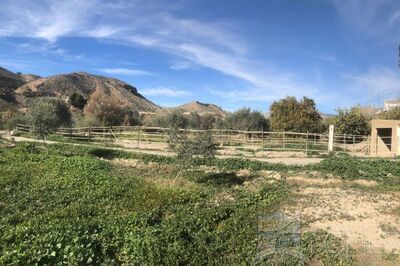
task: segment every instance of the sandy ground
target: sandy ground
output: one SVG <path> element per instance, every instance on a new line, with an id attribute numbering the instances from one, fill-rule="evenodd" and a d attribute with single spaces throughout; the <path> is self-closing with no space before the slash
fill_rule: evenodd
<path id="1" fill-rule="evenodd" d="M 296 177 L 289 177 L 288 181 L 299 185 L 296 191 L 296 204 L 287 210 L 291 212 L 300 210 L 302 214 L 302 221 L 308 230 L 312 230 L 323 229 L 343 239 L 350 245 L 358 250 L 359 258 L 359 263 L 363 265 L 400 265 L 400 261 L 393 262 L 389 262 L 383 259 L 384 254 L 392 253 L 400 255 L 400 193 L 388 193 L 377 192 L 372 189 L 367 189 L 376 186 L 373 181 L 360 180 L 356 183 L 360 188 L 353 188 L 354 182 L 350 181 L 343 181 L 339 179 L 329 179 L 309 178 L 298 176 Z"/>
<path id="2" fill-rule="evenodd" d="M 301 165 L 314 164 L 319 162 L 323 159 L 320 158 L 294 157 L 295 152 L 270 152 L 265 154 L 265 157 L 257 157 L 251 154 L 246 156 L 247 155 L 241 155 L 237 153 L 226 154 L 224 153 L 217 156 L 219 158 L 243 158 L 260 161 L 271 163 L 281 163 L 289 165 Z M 148 143 L 142 142 L 139 146 L 136 142 L 126 141 L 120 141 L 113 143 L 119 146 L 118 148 L 113 148 L 113 149 L 154 154 L 169 156 L 173 156 L 175 154 L 167 150 L 167 144 L 163 143 Z M 10 136 L 6 131 L 0 131 L 0 135 L 4 138 L 18 142 L 41 142 L 41 140 L 34 139 L 16 136 Z M 95 143 L 92 145 L 73 143 L 70 145 L 95 146 L 102 146 L 105 144 L 99 143 Z M 46 141 L 50 144 L 54 144 L 58 142 L 52 141 Z"/>

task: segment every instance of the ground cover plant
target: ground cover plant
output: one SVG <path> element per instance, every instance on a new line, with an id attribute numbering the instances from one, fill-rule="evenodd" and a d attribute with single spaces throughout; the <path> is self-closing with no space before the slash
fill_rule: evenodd
<path id="1" fill-rule="evenodd" d="M 234 169 L 245 167 L 256 169 L 272 167 L 284 171 L 289 171 L 281 165 L 261 164 L 244 160 L 221 160 L 213 163 L 218 167 L 227 169 L 229 164 L 233 165 L 230 171 L 218 173 L 207 173 L 201 170 L 185 173 L 179 182 L 186 182 L 192 186 L 168 186 L 157 184 L 155 180 L 172 181 L 177 171 L 164 171 L 154 168 L 146 169 L 117 167 L 99 158 L 134 158 L 146 164 L 157 162 L 174 167 L 174 157 L 147 155 L 93 147 L 81 147 L 62 144 L 50 145 L 47 151 L 34 144 L 19 144 L 16 148 L 1 148 L 0 173 L 0 264 L 134 264 L 157 265 L 184 264 L 200 265 L 207 264 L 253 264 L 257 251 L 256 219 L 258 211 L 275 212 L 291 197 L 290 186 L 284 181 L 266 183 L 254 190 L 248 190 L 242 184 L 253 177 L 248 177 L 244 179 L 229 173 Z M 321 254 L 313 254 L 305 249 L 302 260 L 296 262 L 302 264 L 315 257 L 334 263 L 344 258 L 335 244 L 329 248 L 339 251 L 334 259 Z"/>
<path id="2" fill-rule="evenodd" d="M 2 192 L 0 198 L 1 226 L 0 264 L 46 264 L 62 263 L 69 264 L 95 264 L 102 263 L 113 264 L 132 263 L 147 264 L 204 263 L 250 260 L 254 249 L 254 228 L 251 218 L 254 214 L 257 199 L 261 199 L 267 208 L 279 203 L 285 196 L 285 186 L 277 185 L 272 188 L 266 188 L 256 194 L 238 192 L 236 202 L 223 202 L 216 206 L 210 203 L 211 194 L 206 189 L 199 191 L 187 191 L 180 189 L 160 188 L 152 185 L 133 173 L 126 175 L 117 172 L 107 163 L 94 157 L 74 155 L 64 156 L 51 151 L 47 154 L 31 144 L 2 151 L 1 174 L 0 184 Z M 245 219 L 251 219 L 246 223 L 240 223 Z"/>
<path id="3" fill-rule="evenodd" d="M 214 158 L 213 160 L 201 161 L 197 163 L 215 167 L 222 171 L 235 171 L 245 169 L 252 171 L 266 170 L 284 172 L 318 171 L 324 174 L 331 174 L 331 176 L 338 177 L 349 180 L 364 179 L 377 181 L 382 188 L 393 189 L 398 189 L 400 186 L 400 164 L 395 160 L 375 158 L 358 158 L 343 154 L 328 156 L 319 163 L 305 166 L 287 165 L 283 164 L 262 162 L 243 158 L 228 158 L 222 159 Z M 58 144 L 49 146 L 55 153 L 89 155 L 110 159 L 114 158 L 133 159 L 137 159 L 147 163 L 150 162 L 166 164 L 176 164 L 176 159 L 175 157 L 118 150 L 109 148 L 74 146 L 66 144 Z"/>

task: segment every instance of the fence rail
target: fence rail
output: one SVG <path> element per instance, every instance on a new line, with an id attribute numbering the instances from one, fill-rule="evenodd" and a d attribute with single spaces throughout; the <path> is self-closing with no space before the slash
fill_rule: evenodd
<path id="1" fill-rule="evenodd" d="M 328 153 L 329 134 L 296 132 L 249 131 L 222 129 L 210 129 L 214 142 L 222 148 L 228 149 L 235 146 L 238 150 L 259 151 L 289 151 L 309 153 L 309 152 Z M 121 141 L 134 143 L 138 146 L 151 143 L 155 143 L 164 144 L 168 143 L 170 128 L 135 126 L 112 126 L 110 127 L 81 127 L 75 128 L 61 127 L 56 130 L 56 134 L 63 137 L 80 141 L 96 142 L 111 141 Z M 367 136 L 353 135 L 344 135 L 335 134 L 333 137 L 334 151 L 340 152 L 363 153 L 368 153 L 370 150 L 369 144 L 371 139 Z M 205 130 L 183 129 L 178 130 L 184 132 L 189 138 Z M 32 129 L 28 125 L 18 124 L 15 130 L 21 132 L 28 132 Z"/>

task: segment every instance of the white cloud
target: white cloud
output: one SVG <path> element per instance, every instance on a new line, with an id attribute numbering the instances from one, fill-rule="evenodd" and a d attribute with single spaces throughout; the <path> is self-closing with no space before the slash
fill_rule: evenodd
<path id="1" fill-rule="evenodd" d="M 109 74 L 123 75 L 126 76 L 150 76 L 154 75 L 154 74 L 148 71 L 136 69 L 118 68 L 104 68 L 100 69 L 97 69 L 98 71 Z"/>
<path id="2" fill-rule="evenodd" d="M 191 93 L 187 91 L 176 89 L 169 88 L 165 87 L 159 87 L 157 88 L 151 88 L 143 89 L 139 92 L 142 92 L 140 93 L 146 96 L 157 96 L 176 97 L 180 97 L 187 96 L 191 95 Z"/>
<path id="3" fill-rule="evenodd" d="M 400 16 L 400 3 L 396 0 L 331 0 L 336 8 L 341 19 L 350 27 L 369 35 L 384 36 L 392 37 L 400 35 L 400 29 L 396 23 Z"/>
<path id="4" fill-rule="evenodd" d="M 41 1 L 32 1 L 22 0 L 18 1 L 4 0 L 0 12 L 0 36 L 16 36 L 42 39 L 55 44 L 60 37 L 92 37 L 113 42 L 121 45 L 138 46 L 165 52 L 188 64 L 175 66 L 176 69 L 192 66 L 208 68 L 243 81 L 249 84 L 249 89 L 241 91 L 248 96 L 254 92 L 269 96 L 257 97 L 243 97 L 244 100 L 255 98 L 275 98 L 284 95 L 308 95 L 315 94 L 316 89 L 302 84 L 298 81 L 296 76 L 282 69 L 277 69 L 270 63 L 253 60 L 246 41 L 236 33 L 234 24 L 227 22 L 206 22 L 194 19 L 182 19 L 160 3 L 145 4 L 139 1 L 120 1 L 115 4 L 105 4 L 101 0 Z M 133 76 L 152 74 L 146 71 L 133 69 L 107 69 L 100 69 L 100 71 L 111 74 L 117 74 Z"/>
<path id="5" fill-rule="evenodd" d="M 355 89 L 361 91 L 365 93 L 367 92 L 374 95 L 378 95 L 389 97 L 400 92 L 400 72 L 396 71 L 383 67 L 376 67 L 369 70 L 368 72 L 360 74 L 348 74 L 344 75 L 345 78 L 350 79 L 353 83 Z"/>

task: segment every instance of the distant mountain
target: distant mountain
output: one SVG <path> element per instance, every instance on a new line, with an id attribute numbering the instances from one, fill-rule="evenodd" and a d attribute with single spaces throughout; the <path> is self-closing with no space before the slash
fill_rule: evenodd
<path id="1" fill-rule="evenodd" d="M 40 76 L 31 74 L 21 74 L 20 76 L 21 80 L 22 80 L 26 83 L 34 81 L 39 79 L 43 77 Z"/>
<path id="2" fill-rule="evenodd" d="M 136 88 L 126 83 L 116 79 L 79 72 L 58 75 L 42 78 L 40 76 L 28 74 L 17 74 L 0 67 L 0 104 L 11 103 L 16 104 L 20 107 L 27 107 L 34 98 L 50 96 L 51 97 L 60 97 L 66 99 L 74 92 L 80 93 L 90 100 L 90 95 L 96 92 L 97 95 L 102 94 L 115 99 L 122 104 L 133 108 L 138 111 L 153 112 L 162 109 L 138 93 Z"/>
<path id="3" fill-rule="evenodd" d="M 196 112 L 200 114 L 212 114 L 218 116 L 225 117 L 228 113 L 225 111 L 220 107 L 214 104 L 202 103 L 198 101 L 194 101 L 194 102 L 189 103 L 178 106 L 177 108 L 182 110 L 185 112 Z"/>

